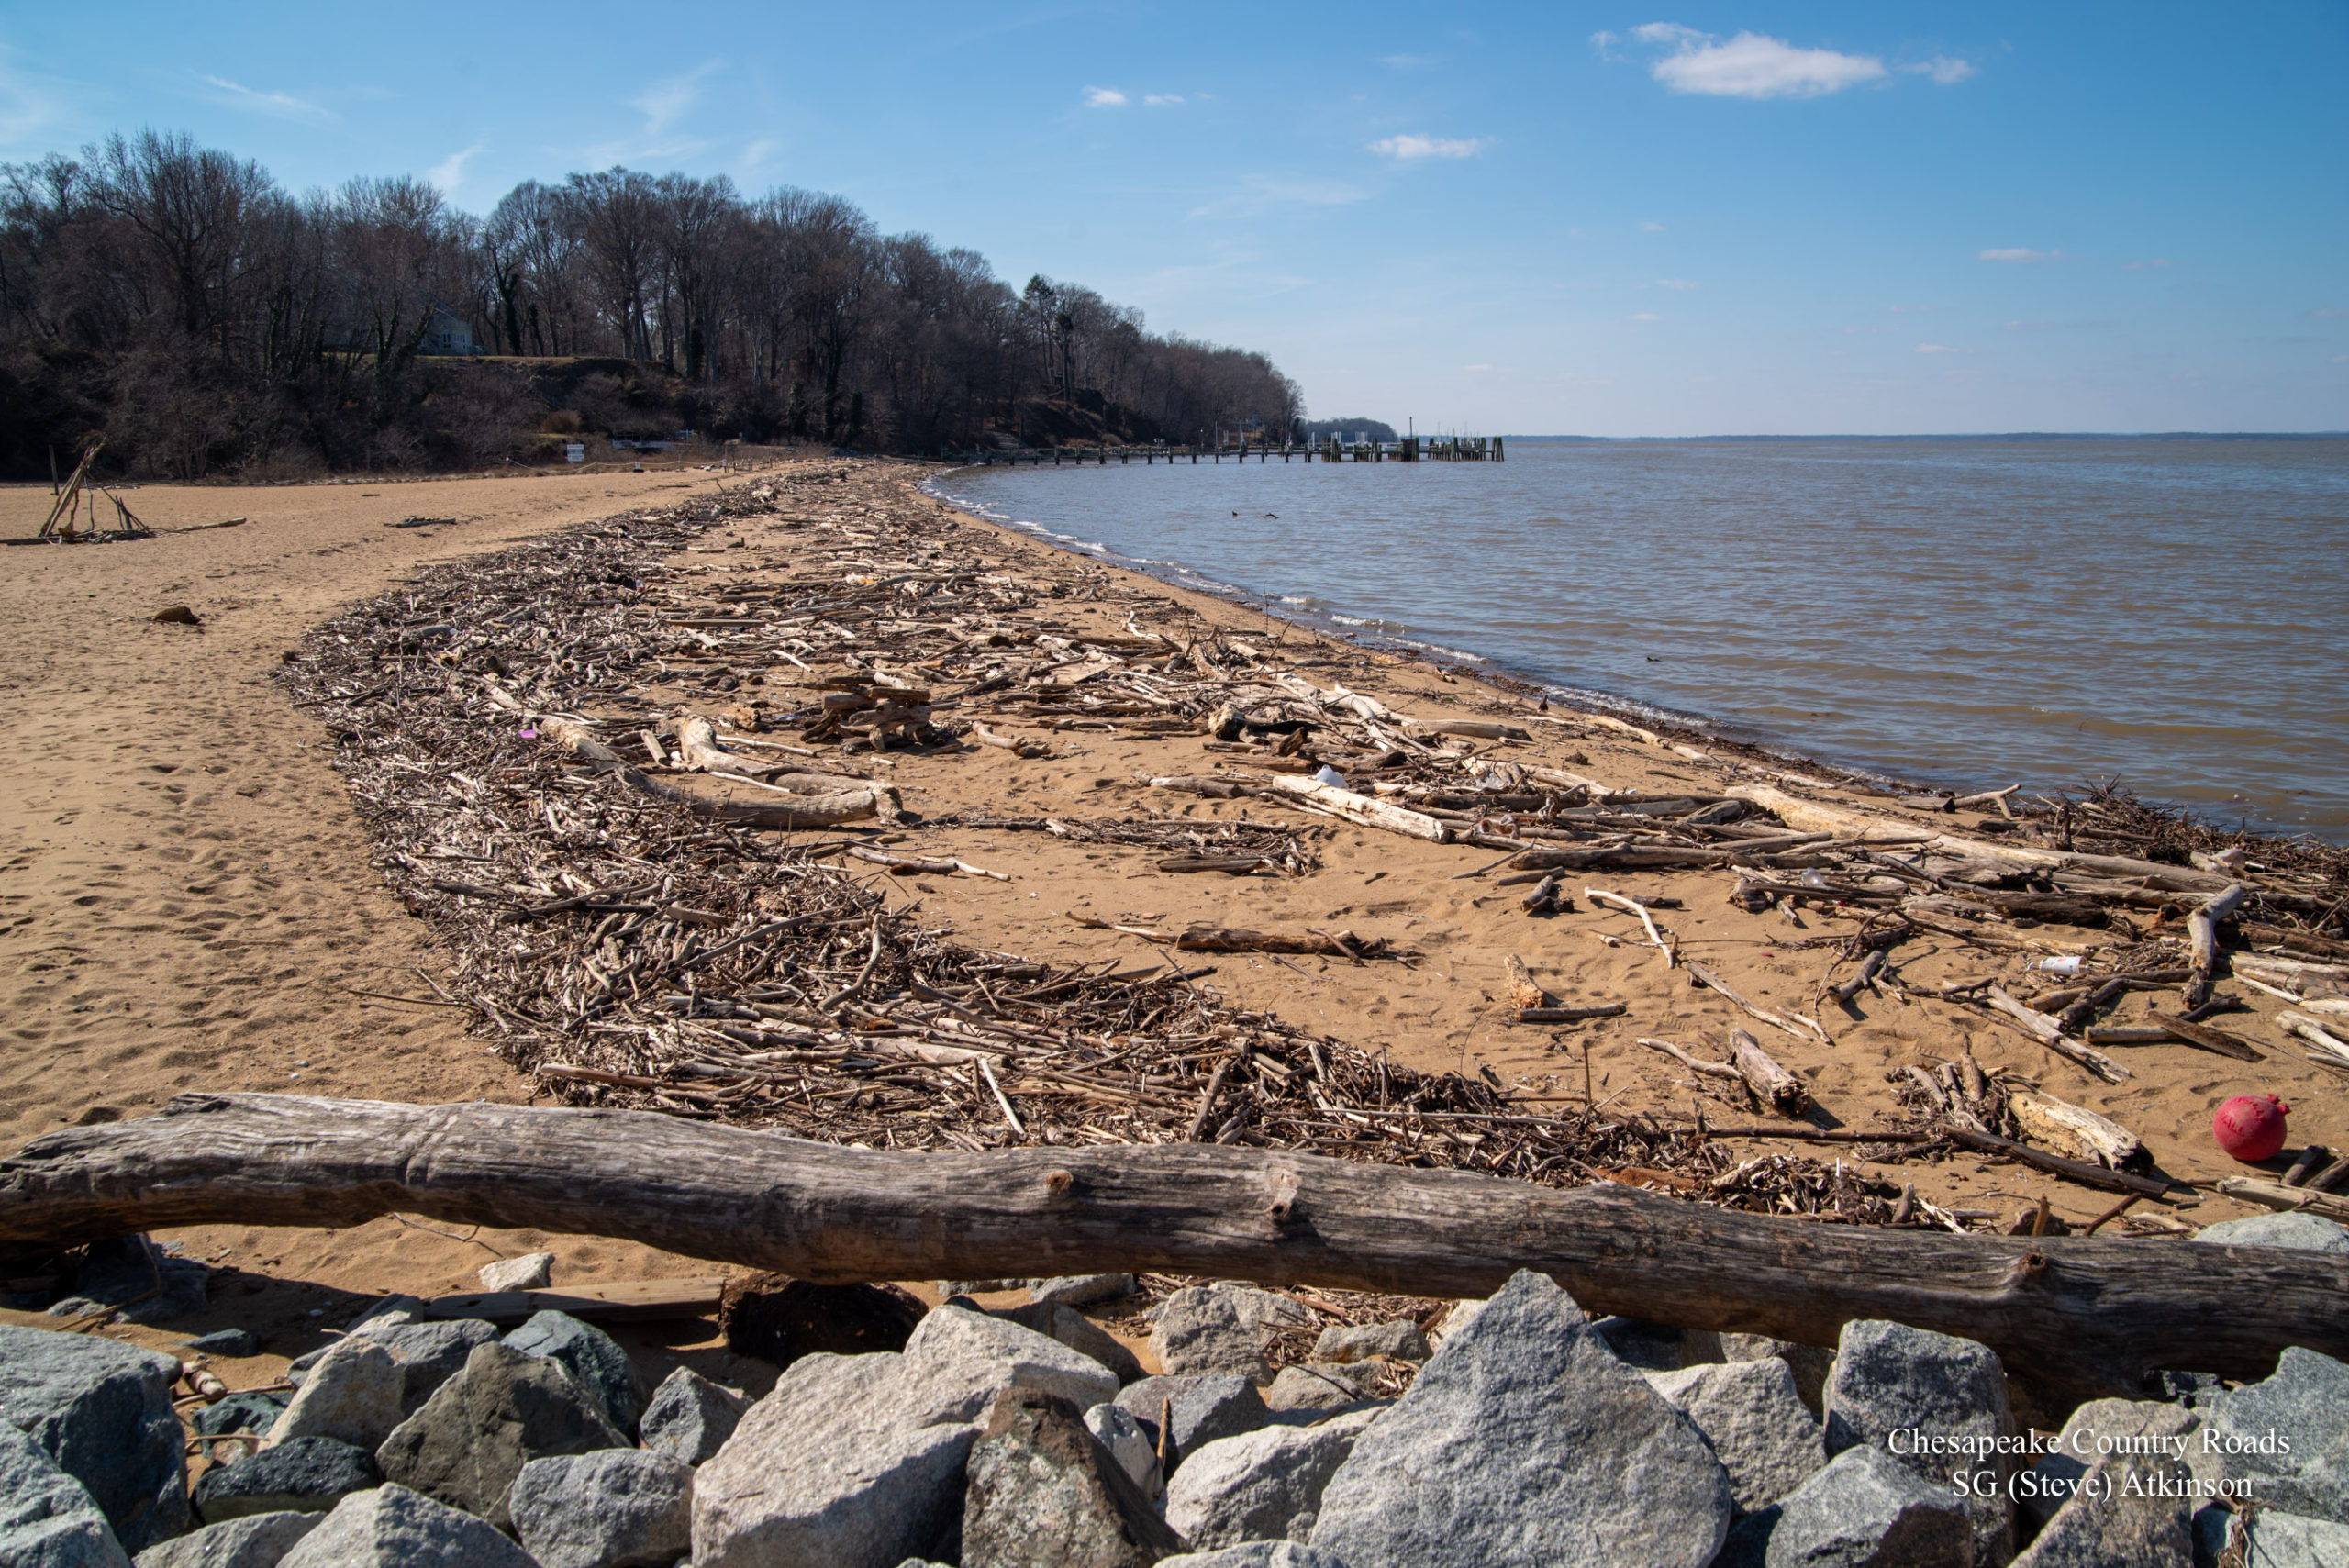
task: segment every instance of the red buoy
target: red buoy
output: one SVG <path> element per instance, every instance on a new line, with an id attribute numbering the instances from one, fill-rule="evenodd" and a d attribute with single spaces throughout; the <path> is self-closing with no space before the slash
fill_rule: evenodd
<path id="1" fill-rule="evenodd" d="M 2244 1095 L 2232 1097 L 2220 1106 L 2213 1119 L 2213 1135 L 2223 1151 L 2241 1162 L 2255 1162 L 2273 1157 L 2284 1145 L 2288 1107 L 2274 1095 Z"/>

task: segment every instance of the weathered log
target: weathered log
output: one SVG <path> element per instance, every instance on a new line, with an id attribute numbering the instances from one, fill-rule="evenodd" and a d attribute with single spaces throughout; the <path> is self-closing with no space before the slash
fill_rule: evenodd
<path id="1" fill-rule="evenodd" d="M 1810 1108 L 1813 1099 L 1802 1081 L 1768 1056 L 1753 1035 L 1742 1029 L 1731 1030 L 1731 1062 L 1757 1096 L 1787 1117 L 1798 1117 Z"/>
<path id="2" fill-rule="evenodd" d="M 2205 901 L 2189 915 L 2188 922 L 2191 948 L 2190 974 L 2184 999 L 2188 1012 L 2210 1000 L 2219 955 L 2217 923 L 2232 917 L 2244 903 L 2250 890 L 2238 881 Z"/>
<path id="3" fill-rule="evenodd" d="M 1553 1005 L 1553 999 L 1533 978 L 1527 965 L 1514 953 L 1504 955 L 1504 966 L 1512 1004 L 1520 1009 L 1547 1007 Z"/>
<path id="4" fill-rule="evenodd" d="M 538 716 L 540 727 L 581 759 L 646 795 L 679 804 L 695 814 L 757 828 L 795 828 L 830 827 L 874 817 L 894 822 L 899 809 L 894 787 L 873 784 L 855 791 L 825 795 L 795 796 L 774 802 L 733 802 L 716 800 L 650 777 L 625 761 L 580 723 L 556 717 Z"/>
<path id="5" fill-rule="evenodd" d="M 1007 1150 L 977 1154 L 874 1152 L 658 1115 L 473 1103 L 429 1106 L 258 1095 L 184 1095 L 157 1116 L 50 1133 L 0 1163 L 0 1246 L 55 1249 L 141 1230 L 200 1224 L 349 1226 L 395 1212 L 461 1223 L 630 1239 L 674 1253 L 829 1281 L 1007 1277 L 1141 1269 L 1419 1295 L 1484 1296 L 1521 1267 L 1549 1273 L 1589 1310 L 1826 1345 L 1852 1319 L 1889 1318 L 1986 1342 L 2016 1372 L 2066 1392 L 2133 1396 L 2145 1371 L 2167 1367 L 2258 1379 L 2289 1344 L 2349 1360 L 2349 1258 L 2304 1251 L 2095 1238 L 2001 1238 L 1796 1223 L 1696 1205 L 1609 1183 L 1564 1191 L 1458 1172 L 1342 1162 L 1292 1151 L 1188 1145 Z"/>
<path id="6" fill-rule="evenodd" d="M 1514 1021 L 1521 1025 L 1551 1025 L 1578 1022 L 1622 1016 L 1628 1010 L 1625 1003 L 1612 1003 L 1581 1006 L 1528 1006 L 1520 1009 Z"/>
<path id="7" fill-rule="evenodd" d="M 2095 1112 L 2047 1095 L 2018 1092 L 2009 1095 L 2008 1106 L 2017 1123 L 2029 1137 L 2083 1158 L 2093 1159 L 2114 1170 L 2142 1166 L 2150 1159 L 2140 1140 L 2126 1128 Z"/>
<path id="8" fill-rule="evenodd" d="M 2074 1062 L 2106 1082 L 2119 1083 L 2133 1075 L 2126 1069 L 2100 1052 L 2067 1038 L 2054 1020 L 2021 1004 L 1995 983 L 1986 989 L 1988 1005 L 2017 1024 L 2048 1049 Z"/>
<path id="9" fill-rule="evenodd" d="M 1328 813 L 1352 822 L 1438 843 L 1448 842 L 1449 828 L 1430 817 L 1307 777 L 1270 774 L 1257 780 L 1266 794 L 1291 795 Z"/>
<path id="10" fill-rule="evenodd" d="M 2238 1036 L 2200 1023 L 2158 1013 L 2149 1014 L 2151 1022 L 2164 1030 L 2173 1040 L 2237 1060 L 2256 1062 L 2264 1059 L 2262 1053 Z M 2092 1036 L 2102 1037 L 2106 1031 L 2091 1030 Z"/>

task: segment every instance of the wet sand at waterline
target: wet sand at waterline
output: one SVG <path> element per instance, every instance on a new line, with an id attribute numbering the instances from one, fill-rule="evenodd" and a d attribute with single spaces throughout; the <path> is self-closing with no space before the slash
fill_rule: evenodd
<path id="1" fill-rule="evenodd" d="M 7 700 L 0 810 L 0 964 L 10 1049 L 0 1067 L 0 1148 L 73 1122 L 148 1114 L 184 1090 L 236 1088 L 415 1101 L 533 1099 L 536 1087 L 473 1038 L 422 976 L 448 962 L 373 869 L 370 834 L 329 762 L 329 740 L 271 677 L 283 654 L 340 606 L 391 590 L 412 570 L 614 512 L 675 502 L 719 476 L 674 473 L 260 488 L 148 487 L 128 497 L 149 523 L 170 528 L 246 516 L 243 527 L 117 545 L 0 550 L 0 691 Z M 1680 948 L 1765 1007 L 1819 1013 L 1832 1047 L 1756 1030 L 1840 1123 L 1862 1127 L 1896 1106 L 1889 1075 L 1972 1053 L 2129 1126 L 2172 1176 L 2203 1182 L 2236 1170 L 2210 1142 L 2211 1108 L 2234 1093 L 2277 1093 L 2294 1106 L 2291 1141 L 2349 1145 L 2349 1099 L 2274 1022 L 2279 1003 L 2243 989 L 2254 1010 L 2221 1020 L 2266 1055 L 2245 1064 L 2176 1045 L 2125 1049 L 2130 1081 L 2109 1086 L 1981 1015 L 1935 1001 L 1863 997 L 1848 1014 L 1816 997 L 1832 953 L 1791 944 L 1851 929 L 1830 916 L 1756 916 L 1729 903 L 1722 873 L 1569 873 L 1575 913 L 1534 921 L 1518 907 L 1522 892 L 1464 875 L 1496 855 L 1338 825 L 1311 875 L 1237 879 L 1157 874 L 1147 853 L 1024 834 L 922 828 L 898 847 L 1006 871 L 1013 881 L 913 877 L 888 884 L 967 943 L 1045 960 L 1153 960 L 1161 949 L 1071 920 L 1344 928 L 1413 950 L 1408 964 L 1218 954 L 1208 985 L 1419 1069 L 1486 1072 L 1527 1096 L 1581 1096 L 1586 1043 L 1594 1095 L 1626 1113 L 1687 1114 L 1686 1071 L 1634 1039 L 1667 1038 L 1704 1056 L 1746 1018 L 1645 945 L 1638 920 L 1579 897 L 1584 884 L 1683 901 L 1659 917 Z M 559 1284 L 723 1273 L 625 1243 L 492 1231 L 467 1240 L 386 1218 L 337 1232 L 214 1227 L 173 1233 L 193 1253 L 282 1280 L 258 1301 L 294 1325 L 329 1293 L 458 1291 L 493 1251 L 556 1251 Z M 1063 736 L 1062 757 L 1026 761 L 992 747 L 895 757 L 890 776 L 919 815 L 1034 815 L 1323 817 L 1139 788 L 1135 775 L 1205 772 L 1218 761 L 1196 737 Z M 1118 573 L 1114 577 L 1247 632 L 1318 684 L 1341 681 L 1412 716 L 1504 718 L 1531 713 L 1530 699 L 1413 658 L 1359 649 L 1221 601 Z M 1503 753 L 1653 793 L 1716 789 L 1753 760 L 1568 724 Z M 1934 1202 L 2017 1212 L 2040 1199 L 2076 1224 L 2111 1207 L 2111 1195 L 1972 1159 L 1882 1167 Z M 1911 990 L 1994 973 L 2026 993 L 2032 962 L 2121 937 L 2052 925 L 2014 932 L 2037 946 L 2007 959 L 1930 940 L 1906 943 L 1898 960 Z M 807 571 L 822 537 L 746 520 L 723 528 L 741 544 L 693 554 L 704 580 Z M 928 470 L 873 462 L 829 489 L 834 516 L 949 516 L 915 487 Z M 1503 962 L 1515 953 L 1565 1003 L 1625 1002 L 1626 1017 L 1562 1030 L 1511 1024 Z M 1101 580 L 1102 565 L 999 528 L 979 545 L 996 570 L 1037 584 Z M 50 504 L 46 486 L 0 492 L 0 535 L 31 533 Z M 404 531 L 385 525 L 417 512 L 466 519 L 454 527 Z M 2202 1224 L 2246 1211 L 2216 1195 L 2183 1216 Z M 152 623 L 155 610 L 186 604 L 202 629 Z M 1107 607 L 1061 601 L 1054 615 L 1112 623 Z M 213 1316 L 268 1328 L 230 1298 Z M 1832 1152 L 1780 1143 L 1751 1151 Z"/>

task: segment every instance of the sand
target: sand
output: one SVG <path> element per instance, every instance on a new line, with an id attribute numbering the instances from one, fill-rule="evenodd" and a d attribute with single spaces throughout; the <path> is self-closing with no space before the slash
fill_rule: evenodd
<path id="1" fill-rule="evenodd" d="M 531 1099 L 537 1091 L 432 997 L 420 972 L 446 965 L 426 929 L 386 894 L 319 728 L 270 677 L 282 654 L 339 606 L 386 591 L 417 568 L 636 506 L 674 501 L 719 476 L 674 473 L 249 488 L 149 486 L 128 498 L 159 528 L 247 517 L 243 526 L 117 545 L 0 550 L 0 692 L 6 695 L 0 800 L 0 968 L 11 1048 L 0 1064 L 0 1150 L 68 1123 L 146 1114 L 187 1089 L 271 1090 L 404 1100 Z M 1158 874 L 1148 852 L 1009 833 L 924 829 L 899 848 L 950 852 L 1015 879 L 904 878 L 898 892 L 972 944 L 1049 959 L 1155 956 L 1160 949 L 1072 920 L 1344 928 L 1412 949 L 1408 964 L 1217 955 L 1214 986 L 1420 1068 L 1486 1072 L 1526 1095 L 1582 1096 L 1586 1044 L 1595 1095 L 1627 1111 L 1687 1112 L 1686 1072 L 1634 1040 L 1656 1035 L 1707 1055 L 1732 1026 L 1751 1027 L 1838 1122 L 1859 1127 L 1895 1105 L 1888 1075 L 1972 1051 L 2136 1130 L 2169 1174 L 2201 1182 L 2237 1170 L 2210 1141 L 2210 1111 L 2234 1093 L 2277 1093 L 2294 1106 L 2292 1141 L 2349 1145 L 2349 1100 L 2273 1022 L 2279 1003 L 2245 992 L 2255 1011 L 2219 1020 L 2268 1053 L 2245 1064 L 2176 1045 L 2123 1050 L 2131 1081 L 2108 1086 L 1977 1013 L 1932 1001 L 1817 1002 L 1831 953 L 1790 945 L 1851 929 L 1831 917 L 1756 917 L 1729 904 L 1722 873 L 1569 875 L 1575 912 L 1538 921 L 1475 870 L 1498 855 L 1343 826 L 1322 843 L 1323 870 L 1296 880 Z M 260 1328 L 285 1352 L 375 1293 L 460 1291 L 490 1256 L 551 1248 L 559 1284 L 723 1273 L 627 1243 L 516 1232 L 458 1233 L 387 1219 L 341 1231 L 203 1227 L 166 1238 L 246 1274 L 205 1321 Z M 996 748 L 896 759 L 891 774 L 917 812 L 1273 817 L 1319 826 L 1309 814 L 1143 789 L 1134 776 L 1205 771 L 1219 761 L 1195 738 L 1158 739 L 1064 736 L 1060 758 L 1025 762 Z M 1113 580 L 1176 599 L 1267 644 L 1324 686 L 1338 679 L 1415 717 L 1524 717 L 1529 698 L 1431 664 L 1367 652 L 1231 606 L 1119 573 Z M 1753 758 L 1598 728 L 1539 728 L 1542 739 L 1499 754 L 1576 770 L 1618 788 L 1714 789 Z M 2043 1197 L 2076 1223 L 2110 1208 L 2112 1195 L 1974 1159 L 1883 1168 L 1939 1203 L 2017 1212 Z M 1585 883 L 1684 901 L 1659 917 L 1681 948 L 1765 1007 L 1819 1013 L 1831 1048 L 1758 1028 L 1664 962 L 1630 915 L 1593 908 Z M 2030 960 L 2113 937 L 2053 926 L 2021 932 L 2044 951 L 2009 961 L 1912 940 L 1898 955 L 1917 987 L 1997 973 L 2024 990 Z M 1626 1018 L 1560 1030 L 1508 1023 L 1503 962 L 1515 953 L 1565 1003 L 1626 1002 Z M 909 465 L 864 464 L 828 504 L 948 519 Z M 740 547 L 691 558 L 718 579 L 801 570 L 813 535 L 748 525 Z M 968 518 L 1000 569 L 1033 580 L 1100 580 L 1111 570 Z M 729 1364 L 691 1324 L 637 1332 L 647 1348 L 755 1385 L 757 1366 Z M 30 534 L 50 505 L 46 486 L 0 491 L 0 535 Z M 2214 1195 L 2183 1217 L 2202 1224 L 2246 1211 Z M 1123 612 L 1058 603 L 1053 614 L 1118 624 Z M 461 517 L 452 528 L 390 528 L 412 513 Z M 150 620 L 172 604 L 195 609 L 201 629 Z M 1715 1122 L 1752 1119 L 1705 1101 Z"/>

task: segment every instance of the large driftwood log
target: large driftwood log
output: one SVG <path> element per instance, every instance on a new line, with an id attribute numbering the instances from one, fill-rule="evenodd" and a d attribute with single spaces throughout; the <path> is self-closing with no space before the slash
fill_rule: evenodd
<path id="1" fill-rule="evenodd" d="M 260 1095 L 183 1095 L 158 1116 L 50 1133 L 0 1163 L 0 1248 L 59 1247 L 150 1229 L 202 1224 L 343 1226 L 397 1212 L 458 1222 L 633 1239 L 674 1253 L 829 1281 L 1018 1276 L 1146 1269 L 1421 1295 L 1483 1296 L 1522 1267 L 1548 1273 L 1590 1310 L 1830 1344 L 1845 1321 L 1885 1318 L 1984 1341 L 2021 1374 L 2078 1395 L 2133 1394 L 2147 1369 L 2168 1368 L 2259 1378 L 2288 1344 L 2349 1359 L 2349 1258 L 2292 1251 L 2091 1238 L 2009 1239 L 1790 1222 L 1703 1207 L 1610 1183 L 1566 1192 L 1464 1173 L 1341 1162 L 1301 1153 L 1192 1145 L 1026 1149 L 972 1154 L 866 1151 L 651 1114 L 464 1104 L 428 1106 Z"/>
<path id="2" fill-rule="evenodd" d="M 1254 781 L 1266 792 L 1291 795 L 1334 816 L 1362 825 L 1439 843 L 1447 842 L 1447 828 L 1432 817 L 1307 777 L 1270 774 Z"/>
<path id="3" fill-rule="evenodd" d="M 894 822 L 899 809 L 894 787 L 876 784 L 834 795 L 790 795 L 774 802 L 731 802 L 714 799 L 651 778 L 629 764 L 584 727 L 567 719 L 540 716 L 540 727 L 584 762 L 605 770 L 641 794 L 681 805 L 696 814 L 752 827 L 787 829 L 829 827 L 875 817 Z"/>

